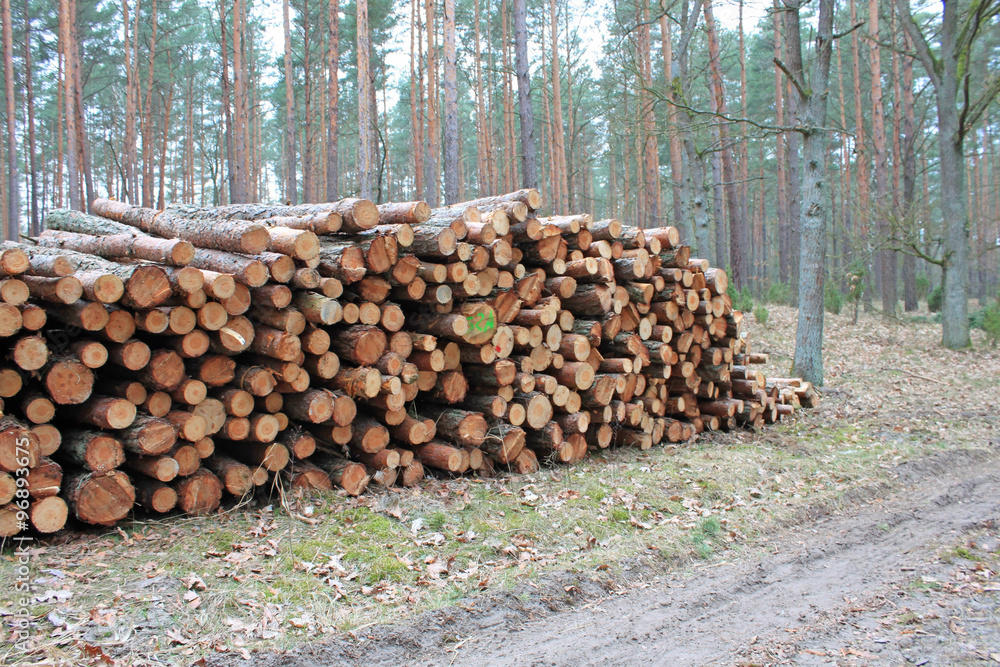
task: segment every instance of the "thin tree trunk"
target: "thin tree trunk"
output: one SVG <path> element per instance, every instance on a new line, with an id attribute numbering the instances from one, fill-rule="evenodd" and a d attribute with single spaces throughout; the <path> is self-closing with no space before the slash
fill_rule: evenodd
<path id="1" fill-rule="evenodd" d="M 0 20 L 2 24 L 6 109 L 7 149 L 7 186 L 6 190 L 7 200 L 7 239 L 17 240 L 20 234 L 19 201 L 16 130 L 13 63 L 13 36 L 10 0 L 0 0 Z"/>
<path id="2" fill-rule="evenodd" d="M 675 100 L 674 91 L 672 42 L 670 25 L 666 14 L 665 7 L 661 7 L 662 13 L 659 20 L 661 32 L 661 48 L 665 75 L 667 106 L 666 114 L 667 122 L 667 132 L 669 139 L 671 171 L 672 207 L 674 225 L 680 225 L 685 232 L 684 240 L 690 243 L 694 239 L 693 222 L 689 217 L 682 215 L 682 204 L 681 191 L 684 175 L 682 163 L 683 159 L 681 141 L 675 119 L 677 111 L 673 104 Z"/>
<path id="3" fill-rule="evenodd" d="M 740 217 L 747 232 L 747 240 L 751 241 L 747 247 L 748 278 L 757 281 L 759 262 L 755 257 L 761 247 L 750 239 L 751 224 L 749 220 L 748 194 L 749 182 L 748 161 L 748 130 L 746 122 L 739 122 L 740 136 L 738 169 Z M 741 103 L 741 118 L 747 118 L 747 91 L 746 56 L 743 14 L 744 2 L 739 0 L 739 22 L 738 27 L 739 39 L 740 95 Z"/>
<path id="4" fill-rule="evenodd" d="M 427 54 L 426 58 L 427 70 L 427 122 L 425 152 L 425 198 L 430 206 L 437 207 L 439 203 L 438 159 L 440 154 L 438 142 L 438 112 L 436 28 L 436 6 L 432 0 L 426 0 L 425 5 L 427 40 Z"/>
<path id="5" fill-rule="evenodd" d="M 712 181 L 713 203 L 712 209 L 715 235 L 715 265 L 728 268 L 729 260 L 726 218 L 725 213 L 725 202 L 723 180 L 724 182 L 722 159 L 719 151 L 715 150 L 712 154 Z M 719 121 L 713 121 L 712 125 L 713 141 L 717 146 L 720 142 Z"/>
<path id="6" fill-rule="evenodd" d="M 787 200 L 787 177 L 786 170 L 787 162 L 786 139 L 784 132 L 777 132 L 776 138 L 777 201 L 776 208 L 778 229 L 779 281 L 787 285 L 791 283 L 791 261 L 787 228 L 790 224 Z M 779 67 L 774 65 L 776 119 L 779 127 L 784 125 L 784 82 L 783 75 Z M 781 59 L 783 55 L 781 20 L 782 15 L 777 9 L 779 0 L 775 0 L 775 10 L 773 15 L 774 31 L 774 59 Z"/>
<path id="7" fill-rule="evenodd" d="M 786 133 L 786 154 L 788 183 L 787 200 L 789 217 L 785 229 L 789 254 L 790 285 L 793 298 L 797 303 L 799 283 L 796 279 L 799 274 L 799 263 L 801 230 L 799 226 L 801 221 L 800 190 L 800 148 L 801 138 L 797 132 Z M 801 54 L 801 40 L 798 16 L 794 12 L 785 11 L 785 46 L 786 54 Z M 791 82 L 786 82 L 786 124 L 793 125 L 799 124 L 799 97 L 791 91 Z M 803 79 L 800 56 L 796 58 L 799 70 L 792 70 L 793 75 Z"/>
<path id="8" fill-rule="evenodd" d="M 871 310 L 872 288 L 872 278 L 870 268 L 870 263 L 867 259 L 869 243 L 868 217 L 870 209 L 869 182 L 864 123 L 861 89 L 860 62 L 860 51 L 858 31 L 853 31 L 851 37 L 853 79 L 855 111 L 855 120 L 854 161 L 857 167 L 858 197 L 857 218 L 858 242 L 860 246 L 860 256 L 865 260 L 865 276 L 864 301 L 866 313 Z M 850 25 L 857 25 L 856 0 L 850 0 Z"/>
<path id="9" fill-rule="evenodd" d="M 283 0 L 284 65 L 285 87 L 285 103 L 286 107 L 284 139 L 285 173 L 284 184 L 285 200 L 292 205 L 297 204 L 296 156 L 295 145 L 295 98 L 293 90 L 292 50 L 291 37 L 289 0 Z"/>
<path id="10" fill-rule="evenodd" d="M 869 15 L 868 19 L 871 77 L 872 127 L 874 154 L 875 191 L 874 210 L 878 220 L 877 227 L 880 239 L 888 238 L 890 233 L 888 219 L 891 209 L 889 179 L 884 122 L 884 107 L 883 103 L 879 35 L 879 0 L 869 0 Z M 880 252 L 881 290 L 883 313 L 890 316 L 895 316 L 897 298 L 896 275 L 897 262 L 893 251 L 883 248 Z"/>
<path id="11" fill-rule="evenodd" d="M 234 171 L 233 190 L 231 194 L 232 203 L 247 203 L 247 179 L 246 138 L 247 125 L 246 120 L 246 86 L 243 47 L 244 26 L 243 21 L 243 0 L 233 0 L 233 111 L 234 119 L 233 128 L 234 160 L 230 167 Z"/>
<path id="12" fill-rule="evenodd" d="M 307 0 L 303 0 L 302 26 L 303 30 L 303 90 L 304 112 L 302 151 L 303 171 L 302 186 L 304 203 L 312 203 L 316 201 L 314 174 L 313 167 L 314 161 L 312 123 L 312 98 L 313 94 L 311 54 L 312 50 L 311 39 L 311 17 Z M 359 86 L 361 81 L 359 76 Z"/>
<path id="13" fill-rule="evenodd" d="M 327 50 L 328 81 L 327 86 L 327 117 L 326 122 L 327 140 L 326 169 L 326 201 L 339 201 L 339 117 L 339 4 L 338 0 L 329 0 L 328 11 L 329 32 Z"/>
<path id="14" fill-rule="evenodd" d="M 569 211 L 567 196 L 567 163 L 565 143 L 565 135 L 562 108 L 561 82 L 558 43 L 557 0 L 551 0 L 549 5 L 551 40 L 551 65 L 552 119 L 551 133 L 553 157 L 550 166 L 553 176 L 554 184 L 553 205 L 556 210 L 563 211 Z"/>
<path id="15" fill-rule="evenodd" d="M 533 111 L 531 101 L 529 66 L 527 48 L 527 15 L 526 0 L 513 0 L 513 14 L 515 37 L 515 49 L 517 76 L 521 142 L 522 186 L 526 188 L 536 188 L 538 183 Z"/>
<path id="16" fill-rule="evenodd" d="M 162 136 L 162 150 L 160 156 L 159 167 L 158 190 L 157 208 L 163 210 L 166 204 L 165 199 L 165 171 L 167 155 L 171 113 L 173 96 L 174 92 L 173 87 L 173 76 L 171 72 L 169 87 L 164 98 L 161 92 L 161 98 L 164 109 L 164 120 Z M 169 69 L 170 57 L 168 53 L 168 67 Z"/>
<path id="17" fill-rule="evenodd" d="M 64 18 L 60 10 L 59 29 L 59 39 L 60 47 L 58 51 L 57 66 L 58 74 L 56 83 L 57 93 L 56 130 L 57 160 L 53 186 L 56 206 L 61 209 L 64 205 L 63 190 L 64 142 L 64 119 L 66 108 L 64 98 L 64 85 L 65 71 L 64 54 L 62 48 Z"/>
<path id="18" fill-rule="evenodd" d="M 459 202 L 459 173 L 461 169 L 459 143 L 456 45 L 455 10 L 454 0 L 444 0 L 443 30 L 444 34 L 444 107 L 445 113 L 444 142 L 444 186 L 445 204 L 450 205 Z"/>
<path id="19" fill-rule="evenodd" d="M 374 158 L 374 138 L 375 126 L 374 111 L 372 107 L 371 90 L 373 83 L 370 76 L 370 52 L 371 46 L 368 22 L 368 9 L 367 0 L 359 0 L 357 4 L 357 65 L 359 92 L 358 96 L 359 114 L 358 122 L 359 128 L 359 143 L 358 166 L 360 177 L 360 192 L 362 198 L 371 199 L 373 194 L 375 173 Z"/>
<path id="20" fill-rule="evenodd" d="M 651 42 L 649 16 L 647 1 L 643 0 L 639 30 L 640 72 L 639 104 L 642 121 L 642 146 L 645 218 L 639 222 L 641 227 L 645 223 L 652 228 L 661 225 L 659 182 L 659 164 L 653 103 L 649 92 L 652 84 Z M 565 154 L 562 163 L 565 165 Z"/>
<path id="21" fill-rule="evenodd" d="M 60 0 L 61 41 L 64 62 L 63 81 L 63 101 L 65 105 L 65 126 L 67 145 L 66 158 L 70 208 L 81 211 L 81 191 L 79 179 L 79 152 L 75 105 L 74 82 L 74 70 L 75 50 L 72 45 L 73 27 L 76 15 L 71 13 L 72 5 L 71 0 Z"/>
<path id="22" fill-rule="evenodd" d="M 749 278 L 749 264 L 746 257 L 750 246 L 748 227 L 743 217 L 736 171 L 728 136 L 728 122 L 719 119 L 718 124 L 722 157 L 723 176 L 727 203 L 730 236 L 729 243 L 729 263 L 733 284 L 738 287 L 747 286 Z M 704 7 L 709 49 L 710 67 L 717 113 L 724 116 L 728 114 L 722 77 L 719 49 L 716 33 L 711 0 L 706 0 Z"/>
<path id="23" fill-rule="evenodd" d="M 848 136 L 846 132 L 841 132 L 841 176 L 840 180 L 841 188 L 841 214 L 840 218 L 841 258 L 841 271 L 838 272 L 843 286 L 845 282 L 843 268 L 851 264 L 853 256 L 850 235 L 850 226 L 851 214 L 850 210 L 851 186 L 851 165 L 849 149 Z M 843 82 L 843 72 L 841 52 L 841 42 L 838 42 L 836 50 L 837 60 L 840 121 L 842 128 L 847 128 L 846 106 Z"/>
<path id="24" fill-rule="evenodd" d="M 474 0 L 475 71 L 476 83 L 476 120 L 477 154 L 477 184 L 483 196 L 488 196 L 493 194 L 490 187 L 489 170 L 489 140 L 488 125 L 486 115 L 482 71 L 481 23 L 480 0 Z"/>
<path id="25" fill-rule="evenodd" d="M 541 169 L 544 174 L 546 170 L 545 158 L 547 158 L 547 168 L 549 189 L 548 195 L 553 211 L 566 209 L 559 205 L 560 198 L 559 185 L 559 176 L 556 168 L 555 145 L 550 94 L 551 85 L 544 88 L 541 94 L 545 116 L 542 131 L 541 143 L 545 148 Z M 546 67 L 547 51 L 543 48 L 540 65 L 544 73 Z M 548 69 L 551 73 L 551 63 Z"/>
<path id="26" fill-rule="evenodd" d="M 236 189 L 235 148 L 234 143 L 234 122 L 231 99 L 229 68 L 229 57 L 227 41 L 227 34 L 226 7 L 225 0 L 219 0 L 222 72 L 221 78 L 222 98 L 222 111 L 225 128 L 224 133 L 224 144 L 226 159 L 226 170 L 229 193 L 229 201 L 233 204 L 233 194 Z"/>
<path id="27" fill-rule="evenodd" d="M 136 82 L 135 55 L 137 44 L 136 40 L 137 30 L 133 28 L 128 1 L 122 0 L 124 35 L 124 63 L 126 74 L 125 121 L 125 128 L 122 153 L 122 166 L 125 196 L 124 200 L 131 204 L 136 204 L 137 193 L 135 189 L 135 158 L 136 146 L 135 123 L 135 86 Z M 140 7 L 138 0 L 134 9 L 135 18 L 137 19 Z"/>
<path id="28" fill-rule="evenodd" d="M 80 150 L 81 169 L 85 185 L 86 201 L 86 210 L 89 211 L 96 196 L 94 189 L 92 164 L 86 126 L 83 99 L 83 84 L 80 66 L 82 59 L 81 48 L 78 33 L 77 23 L 75 19 L 71 25 L 71 43 L 74 50 L 74 93 L 76 97 L 75 108 L 77 116 L 78 145 Z M 73 17 L 77 16 L 76 5 L 76 0 L 71 0 L 71 6 L 70 10 Z"/>
<path id="29" fill-rule="evenodd" d="M 148 51 L 147 82 L 145 96 L 141 118 L 142 128 L 142 158 L 143 166 L 142 201 L 144 207 L 152 207 L 153 197 L 153 154 L 152 149 L 153 145 L 152 134 L 154 125 L 152 115 L 153 93 L 158 27 L 158 0 L 153 0 L 151 10 L 151 33 Z"/>
<path id="30" fill-rule="evenodd" d="M 574 106 L 573 95 L 573 88 L 574 74 L 572 68 L 573 60 L 571 51 L 574 41 L 569 34 L 570 27 L 569 12 L 565 12 L 567 37 L 565 41 L 566 45 L 565 73 L 566 79 L 566 107 L 567 111 L 565 136 L 569 136 L 569 141 L 563 161 L 563 168 L 566 175 L 566 188 L 565 193 L 568 210 L 572 211 L 579 210 L 576 198 L 576 177 L 579 161 L 568 159 L 575 154 L 576 140 L 576 114 L 577 110 Z"/>
<path id="31" fill-rule="evenodd" d="M 913 62 L 910 56 L 902 56 L 903 80 L 903 119 L 901 148 L 903 168 L 902 175 L 902 189 L 901 212 L 907 226 L 917 223 L 910 220 L 915 195 L 916 173 L 914 96 L 913 89 Z M 919 307 L 916 289 L 916 259 L 912 253 L 905 253 L 903 260 L 904 309 L 906 313 L 916 311 Z M 912 53 L 912 44 L 904 32 L 904 48 Z"/>
<path id="32" fill-rule="evenodd" d="M 30 220 L 29 233 L 36 237 L 41 232 L 38 202 L 38 193 L 37 180 L 35 118 L 31 47 L 31 19 L 29 13 L 29 1 L 25 0 L 24 11 L 23 15 L 25 28 L 24 39 L 25 83 L 28 132 L 28 166 L 30 178 L 29 190 Z"/>
<path id="33" fill-rule="evenodd" d="M 513 110 L 512 85 L 510 80 L 511 68 L 509 49 L 509 25 L 510 21 L 509 0 L 502 0 L 501 16 L 502 22 L 502 46 L 503 84 L 502 125 L 504 150 L 503 157 L 502 190 L 507 191 L 513 190 L 516 179 L 514 175 L 514 161 L 516 154 L 514 135 L 512 127 Z"/>

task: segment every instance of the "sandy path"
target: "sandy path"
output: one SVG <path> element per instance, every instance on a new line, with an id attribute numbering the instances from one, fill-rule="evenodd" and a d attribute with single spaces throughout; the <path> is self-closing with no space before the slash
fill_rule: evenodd
<path id="1" fill-rule="evenodd" d="M 550 613 L 512 601 L 480 605 L 472 612 L 436 613 L 409 627 L 380 629 L 369 642 L 306 646 L 262 664 L 297 665 L 335 664 L 482 665 L 700 665 L 759 664 L 791 662 L 822 663 L 828 660 L 797 651 L 794 638 L 819 633 L 835 638 L 840 630 L 832 619 L 844 618 L 851 608 L 913 577 L 914 565 L 963 533 L 1000 517 L 1000 461 L 994 451 L 950 452 L 899 468 L 902 484 L 891 494 L 785 530 L 769 540 L 766 548 L 729 556 L 730 560 L 700 568 L 691 574 L 621 595 Z M 866 664 L 883 664 L 876 658 Z"/>

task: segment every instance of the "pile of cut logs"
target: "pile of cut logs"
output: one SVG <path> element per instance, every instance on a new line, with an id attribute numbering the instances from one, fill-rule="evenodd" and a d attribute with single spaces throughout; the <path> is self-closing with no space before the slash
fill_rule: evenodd
<path id="1" fill-rule="evenodd" d="M 793 378 L 767 381 L 751 364 L 764 362 L 741 332 L 742 312 L 732 311 L 725 272 L 691 256 L 673 227 L 644 230 L 583 215 L 538 217 L 539 192 L 526 190 L 433 210 L 423 202 L 376 205 L 364 199 L 298 206 L 236 205 L 211 208 L 176 206 L 160 212 L 101 198 L 93 203 L 93 214 L 52 210 L 40 238 L 0 244 L 0 340 L 7 351 L 0 372 L 0 535 L 59 531 L 70 516 L 87 524 L 112 525 L 133 510 L 203 514 L 216 510 L 225 495 L 239 498 L 275 481 L 290 487 L 360 494 L 369 486 L 416 485 L 429 467 L 444 475 L 535 471 L 540 462 L 571 463 L 608 446 L 641 448 L 689 440 L 697 432 L 774 422 L 818 397 L 808 384 Z"/>

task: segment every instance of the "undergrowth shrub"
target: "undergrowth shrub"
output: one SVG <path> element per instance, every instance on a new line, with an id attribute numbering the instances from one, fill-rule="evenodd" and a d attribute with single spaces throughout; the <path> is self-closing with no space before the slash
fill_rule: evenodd
<path id="1" fill-rule="evenodd" d="M 767 308 L 763 305 L 759 305 L 754 309 L 753 313 L 755 318 L 758 323 L 762 325 L 766 324 L 769 316 L 769 312 Z"/>
<path id="2" fill-rule="evenodd" d="M 935 286 L 928 296 L 928 310 L 931 312 L 936 313 L 941 311 L 942 301 L 942 292 L 940 284 L 939 286 Z"/>
<path id="3" fill-rule="evenodd" d="M 925 300 L 930 292 L 930 280 L 926 274 L 921 273 L 916 276 L 915 283 L 915 289 L 918 300 Z"/>
<path id="4" fill-rule="evenodd" d="M 836 315 L 841 313 L 844 301 L 842 294 L 838 288 L 828 282 L 824 288 L 824 306 L 826 311 Z"/>
<path id="5" fill-rule="evenodd" d="M 978 316 L 978 321 L 969 323 L 972 325 L 981 329 L 986 333 L 991 345 L 995 348 L 1000 341 L 1000 294 L 997 299 L 984 308 L 980 309 L 975 315 Z"/>
<path id="6" fill-rule="evenodd" d="M 782 282 L 775 282 L 770 285 L 765 296 L 765 302 L 780 305 L 788 305 L 791 301 L 792 292 L 790 285 Z"/>
<path id="7" fill-rule="evenodd" d="M 729 286 L 728 293 L 732 301 L 732 306 L 734 310 L 738 310 L 744 312 L 752 312 L 754 308 L 754 303 L 753 296 L 747 286 L 738 291 L 731 285 Z"/>

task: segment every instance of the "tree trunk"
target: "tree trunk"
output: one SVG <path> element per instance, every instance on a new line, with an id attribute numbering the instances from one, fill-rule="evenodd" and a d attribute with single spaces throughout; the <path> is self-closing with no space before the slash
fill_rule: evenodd
<path id="1" fill-rule="evenodd" d="M 439 143 L 438 116 L 437 64 L 436 29 L 436 4 L 430 0 L 426 0 L 425 5 L 427 40 L 426 62 L 427 84 L 426 128 L 424 156 L 425 199 L 432 208 L 438 206 L 440 191 L 438 179 L 438 160 L 440 156 Z"/>
<path id="2" fill-rule="evenodd" d="M 554 210 L 561 212 L 568 211 L 567 191 L 565 138 L 562 107 L 561 83 L 558 43 L 557 5 L 556 0 L 551 0 L 550 5 L 551 55 L 551 83 L 553 124 L 550 128 L 552 148 L 552 157 L 550 168 L 555 185 L 552 203 Z"/>
<path id="3" fill-rule="evenodd" d="M 326 201 L 335 201 L 339 199 L 339 127 L 338 123 L 339 101 L 339 0 L 329 0 L 328 19 L 330 33 L 328 37 L 327 58 L 328 75 L 327 92 L 327 145 L 326 160 L 327 164 L 326 179 Z"/>
<path id="4" fill-rule="evenodd" d="M 219 0 L 219 7 L 221 46 L 222 72 L 222 108 L 225 127 L 225 147 L 227 170 L 227 180 L 229 188 L 229 203 L 244 203 L 233 200 L 233 194 L 236 190 L 236 164 L 234 140 L 234 122 L 230 94 L 229 65 L 229 56 L 227 42 L 226 4 L 224 0 Z"/>
<path id="5" fill-rule="evenodd" d="M 642 121 L 642 158 L 643 170 L 645 219 L 640 221 L 640 227 L 655 227 L 660 226 L 659 162 L 653 104 L 649 91 L 652 85 L 651 43 L 648 6 L 644 0 L 642 4 L 641 20 L 638 32 L 640 72 L 641 77 L 638 100 L 640 114 Z"/>
<path id="6" fill-rule="evenodd" d="M 778 231 L 779 259 L 779 282 L 790 285 L 791 279 L 789 250 L 786 229 L 789 222 L 786 187 L 787 183 L 786 170 L 787 162 L 785 133 L 779 131 L 776 135 L 776 160 L 777 192 L 776 211 Z M 782 127 L 785 121 L 784 114 L 784 79 L 780 68 L 775 64 L 775 103 L 777 124 Z M 781 14 L 776 10 L 773 15 L 774 27 L 774 58 L 779 59 L 783 56 L 781 21 Z M 775 9 L 778 6 L 775 0 Z"/>
<path id="7" fill-rule="evenodd" d="M 455 204 L 459 199 L 459 173 L 461 169 L 459 143 L 457 78 L 455 11 L 454 0 L 444 0 L 443 30 L 444 34 L 444 92 L 445 96 L 444 109 L 445 113 L 444 142 L 444 191 L 446 205 Z"/>
<path id="8" fill-rule="evenodd" d="M 518 86 L 518 102 L 520 122 L 522 178 L 522 188 L 536 188 L 538 184 L 533 110 L 531 100 L 529 65 L 527 47 L 528 36 L 527 29 L 527 15 L 526 0 L 513 0 L 513 18 L 514 22 L 516 67 Z"/>
<path id="9" fill-rule="evenodd" d="M 823 384 L 823 346 L 825 251 L 826 246 L 824 185 L 826 177 L 826 151 L 827 133 L 821 129 L 826 123 L 829 73 L 832 50 L 833 25 L 836 0 L 820 0 L 815 54 L 806 94 L 800 96 L 799 109 L 803 112 L 804 168 L 801 232 L 800 240 L 799 309 L 794 368 L 807 381 L 819 386 Z M 802 72 L 801 51 L 789 52 L 790 59 L 789 68 L 791 72 Z M 799 16 L 797 11 L 787 13 L 787 18 L 798 27 Z"/>
<path id="10" fill-rule="evenodd" d="M 234 98 L 233 109 L 234 119 L 233 128 L 234 160 L 230 167 L 233 171 L 233 188 L 231 199 L 233 203 L 247 203 L 247 152 L 246 137 L 247 126 L 246 93 L 246 72 L 244 66 L 243 39 L 244 35 L 243 6 L 244 0 L 234 0 L 233 7 L 233 82 Z"/>
<path id="11" fill-rule="evenodd" d="M 92 164 L 87 136 L 83 100 L 83 82 L 80 68 L 81 54 L 76 21 L 71 22 L 71 43 L 73 50 L 74 73 L 73 88 L 76 99 L 74 106 L 76 113 L 76 126 L 78 134 L 78 143 L 81 169 L 85 185 L 86 203 L 86 211 L 90 210 L 92 203 L 96 197 L 93 184 L 92 169 Z M 76 0 L 71 0 L 70 5 L 71 16 L 76 17 Z"/>
<path id="12" fill-rule="evenodd" d="M 79 152 L 75 105 L 75 97 L 73 90 L 75 50 L 72 46 L 73 25 L 75 21 L 75 15 L 71 14 L 71 0 L 61 0 L 59 16 L 61 31 L 60 44 L 64 61 L 63 80 L 63 100 L 65 107 L 66 159 L 70 209 L 81 210 L 81 195 L 79 179 Z"/>
<path id="13" fill-rule="evenodd" d="M 940 32 L 937 36 L 939 55 L 934 56 L 926 39 L 920 32 L 905 0 L 896 0 L 903 24 L 934 87 L 936 97 L 938 121 L 937 134 L 941 169 L 940 201 L 944 230 L 944 244 L 942 262 L 942 342 L 948 349 L 962 349 L 970 344 L 968 313 L 969 222 L 966 207 L 964 139 L 968 127 L 963 125 L 968 106 L 967 92 L 962 97 L 963 105 L 959 107 L 959 90 L 968 91 L 969 58 L 975 33 L 959 28 L 959 3 L 949 1 L 945 3 Z M 976 5 L 971 11 L 983 11 L 987 5 Z M 989 99 L 979 101 L 988 104 Z"/>
<path id="14" fill-rule="evenodd" d="M 138 195 L 136 183 L 136 140 L 135 113 L 137 93 L 137 35 L 139 8 L 137 3 L 134 13 L 134 19 L 130 20 L 128 0 L 123 0 L 124 48 L 124 63 L 126 71 L 125 125 L 122 154 L 122 166 L 124 186 L 124 198 L 128 203 L 136 204 Z"/>
<path id="15" fill-rule="evenodd" d="M 903 74 L 903 114 L 902 143 L 901 147 L 903 167 L 901 212 L 907 225 L 916 223 L 909 220 L 915 195 L 916 165 L 914 96 L 913 89 L 913 62 L 910 56 L 902 56 Z M 916 290 L 916 259 L 912 253 L 905 253 L 903 261 L 904 311 L 911 312 L 918 310 L 919 306 Z M 908 36 L 904 42 L 908 51 L 913 51 Z"/>
<path id="16" fill-rule="evenodd" d="M 424 161 L 424 132 L 423 91 L 423 68 L 422 25 L 418 20 L 418 6 L 416 0 L 411 0 L 410 30 L 410 88 L 411 124 L 414 134 L 412 149 L 414 177 L 414 198 L 420 198 L 424 193 L 424 179 L 423 175 Z"/>
<path id="17" fill-rule="evenodd" d="M 41 231 L 38 198 L 36 156 L 35 116 L 31 48 L 31 19 L 29 15 L 29 1 L 25 0 L 24 13 L 25 34 L 24 39 L 25 80 L 27 116 L 28 150 L 28 166 L 30 178 L 29 191 L 29 207 L 30 219 L 29 234 L 36 235 Z"/>
<path id="18" fill-rule="evenodd" d="M 10 0 L 0 0 L 0 20 L 2 24 L 6 108 L 7 150 L 7 239 L 18 240 L 20 232 L 20 223 L 19 186 L 18 179 L 16 126 L 13 63 L 13 43 L 12 18 Z"/>
<path id="19" fill-rule="evenodd" d="M 374 109 L 372 103 L 372 88 L 374 84 L 371 75 L 370 59 L 371 45 L 368 22 L 368 9 L 367 0 L 359 0 L 357 4 L 357 47 L 359 150 L 358 157 L 358 169 L 360 176 L 360 190 L 362 198 L 371 199 L 374 187 L 375 171 L 375 126 Z"/>
<path id="20" fill-rule="evenodd" d="M 793 278 L 790 284 L 793 299 L 797 300 L 799 284 L 795 277 L 799 276 L 799 262 L 801 231 L 799 225 L 801 221 L 800 160 L 800 148 L 801 138 L 798 132 L 786 133 L 786 153 L 788 184 L 787 201 L 789 215 L 785 229 L 789 254 L 789 264 L 790 274 Z M 785 47 L 788 60 L 797 60 L 798 65 L 790 71 L 801 80 L 805 78 L 802 67 L 800 27 L 797 14 L 793 16 L 793 12 L 785 12 Z M 786 81 L 787 96 L 786 125 L 800 125 L 799 97 L 791 91 L 791 81 Z"/>
<path id="21" fill-rule="evenodd" d="M 142 189 L 142 205 L 148 207 L 153 206 L 152 185 L 152 144 L 153 125 L 152 110 L 155 64 L 158 30 L 158 19 L 157 0 L 153 0 L 151 10 L 151 34 L 148 49 L 148 60 L 145 99 L 140 117 L 142 130 L 142 172 L 143 176 Z"/>
<path id="22" fill-rule="evenodd" d="M 742 287 L 747 285 L 749 277 L 749 264 L 747 257 L 750 247 L 749 233 L 743 216 L 736 170 L 731 148 L 728 139 L 728 122 L 720 120 L 718 124 L 721 142 L 723 174 L 728 211 L 730 239 L 729 246 L 729 255 L 732 279 L 735 286 Z M 711 0 L 706 0 L 704 7 L 709 48 L 712 77 L 717 112 L 722 115 L 728 115 L 728 110 L 726 105 L 724 85 L 722 80 L 719 47 L 716 34 Z M 725 262 L 720 262 L 719 266 L 726 266 Z"/>
<path id="23" fill-rule="evenodd" d="M 858 242 L 862 245 L 859 254 L 864 264 L 864 298 L 866 312 L 871 308 L 871 289 L 872 279 L 868 257 L 868 225 L 870 206 L 868 169 L 864 128 L 864 116 L 862 104 L 860 65 L 860 52 L 858 31 L 853 31 L 851 37 L 853 83 L 855 110 L 855 134 L 854 147 L 859 195 L 857 208 L 858 216 L 856 228 L 858 232 Z M 855 0 L 850 0 L 850 25 L 857 25 L 857 14 Z"/>
<path id="24" fill-rule="evenodd" d="M 166 95 L 164 98 L 161 91 L 161 98 L 164 110 L 164 124 L 162 130 L 162 149 L 160 154 L 159 167 L 157 208 L 161 210 L 165 208 L 165 173 L 169 134 L 170 123 L 173 95 L 173 77 L 171 72 L 169 87 Z M 168 67 L 169 69 L 170 57 L 168 53 Z"/>
<path id="25" fill-rule="evenodd" d="M 303 0 L 302 6 L 303 54 L 303 95 L 304 121 L 301 129 L 302 133 L 302 167 L 303 176 L 302 180 L 303 198 L 304 203 L 315 203 L 317 198 L 314 189 L 313 167 L 314 161 L 312 125 L 312 99 L 313 93 L 311 55 L 312 51 L 311 42 L 311 17 L 307 0 Z"/>
<path id="26" fill-rule="evenodd" d="M 285 87 L 285 104 L 286 108 L 285 121 L 284 142 L 285 170 L 284 187 L 285 199 L 288 204 L 293 205 L 297 204 L 297 193 L 295 139 L 295 98 L 293 90 L 292 49 L 291 40 L 289 0 L 283 0 L 284 65 Z"/>
<path id="27" fill-rule="evenodd" d="M 668 104 L 667 111 L 667 130 L 670 148 L 673 219 L 674 225 L 680 225 L 684 232 L 683 237 L 686 242 L 691 243 L 695 237 L 692 219 L 682 214 L 682 202 L 681 191 L 684 174 L 681 139 L 675 121 L 677 111 L 673 104 Z M 662 57 L 664 62 L 665 78 L 667 87 L 666 96 L 668 103 L 674 102 L 673 57 L 670 25 L 665 11 L 660 19 Z"/>
<path id="28" fill-rule="evenodd" d="M 884 106 L 883 102 L 879 34 L 879 0 L 869 0 L 869 15 L 868 19 L 871 77 L 872 118 L 875 182 L 876 186 L 874 210 L 878 218 L 877 228 L 880 239 L 888 238 L 890 234 L 888 217 L 891 213 L 890 188 L 884 122 Z M 879 260 L 881 275 L 881 292 L 883 313 L 893 317 L 896 313 L 897 292 L 896 279 L 897 262 L 894 251 L 884 248 L 879 251 Z"/>

